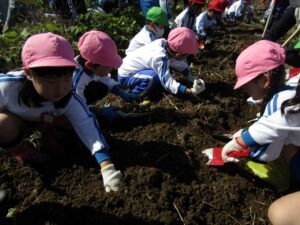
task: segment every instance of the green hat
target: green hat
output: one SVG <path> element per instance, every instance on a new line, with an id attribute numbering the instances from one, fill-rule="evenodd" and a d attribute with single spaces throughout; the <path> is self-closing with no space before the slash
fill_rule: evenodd
<path id="1" fill-rule="evenodd" d="M 169 26 L 169 25 L 166 13 L 164 12 L 162 8 L 153 6 L 149 9 L 147 13 L 147 20 L 149 20 L 161 25 L 165 26 Z"/>

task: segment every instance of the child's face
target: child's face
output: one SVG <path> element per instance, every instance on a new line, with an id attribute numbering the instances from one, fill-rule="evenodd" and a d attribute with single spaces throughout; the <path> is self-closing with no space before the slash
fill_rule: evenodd
<path id="1" fill-rule="evenodd" d="M 58 75 L 53 74 L 44 76 L 39 76 L 35 74 L 31 71 L 27 69 L 25 69 L 27 79 L 31 80 L 35 89 L 40 96 L 50 101 L 51 101 L 55 102 L 60 100 L 63 98 L 71 91 L 72 87 L 72 79 L 73 71 L 69 70 L 65 74 L 61 75 L 62 74 Z"/>
<path id="2" fill-rule="evenodd" d="M 208 10 L 208 17 L 211 18 L 216 18 L 220 16 L 220 13 L 217 12 L 213 10 Z"/>
<path id="3" fill-rule="evenodd" d="M 91 70 L 93 73 L 94 74 L 100 76 L 106 76 L 112 71 L 113 67 L 108 67 L 97 64 L 97 65 L 92 66 Z"/>
<path id="4" fill-rule="evenodd" d="M 176 53 L 174 57 L 175 59 L 181 61 L 181 60 L 185 60 L 188 56 L 187 54 L 182 54 Z"/>
<path id="5" fill-rule="evenodd" d="M 264 75 L 260 75 L 260 76 L 250 81 L 244 85 L 243 85 L 241 89 L 255 100 L 260 100 L 264 98 L 267 92 L 268 88 L 268 84 L 265 76 Z"/>

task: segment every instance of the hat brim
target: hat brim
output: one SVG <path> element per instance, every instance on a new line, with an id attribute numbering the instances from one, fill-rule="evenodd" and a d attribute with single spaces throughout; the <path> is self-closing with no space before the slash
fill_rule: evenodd
<path id="1" fill-rule="evenodd" d="M 261 74 L 261 73 L 254 73 L 256 74 L 252 74 L 242 78 L 238 79 L 234 87 L 234 89 L 238 89 L 255 78 Z M 261 72 L 263 73 L 265 72 Z"/>
<path id="2" fill-rule="evenodd" d="M 236 83 L 234 87 L 234 89 L 238 89 L 247 83 L 249 80 L 247 80 L 243 79 L 245 80 L 239 79 Z"/>
<path id="3" fill-rule="evenodd" d="M 52 56 L 52 58 L 37 60 L 36 60 L 32 63 L 24 66 L 28 68 L 45 67 L 75 67 L 79 65 L 75 60 L 71 60 L 63 58 L 53 58 Z"/>

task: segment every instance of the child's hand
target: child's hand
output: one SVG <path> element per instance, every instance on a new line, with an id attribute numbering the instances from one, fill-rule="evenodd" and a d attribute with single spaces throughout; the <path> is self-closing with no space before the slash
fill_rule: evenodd
<path id="1" fill-rule="evenodd" d="M 248 147 L 244 145 L 238 141 L 240 137 L 236 137 L 236 136 L 224 146 L 222 150 L 222 157 L 225 163 L 230 162 L 238 163 L 240 161 L 237 158 L 231 157 L 228 156 L 229 153 L 235 151 L 240 151 L 247 148 Z"/>
<path id="2" fill-rule="evenodd" d="M 121 172 L 116 170 L 113 164 L 111 164 L 104 166 L 101 170 L 102 176 L 103 178 L 103 182 L 106 192 L 114 191 L 114 192 L 118 191 L 121 183 L 122 176 Z"/>
<path id="3" fill-rule="evenodd" d="M 205 82 L 201 79 L 197 79 L 195 80 L 194 81 L 192 89 L 191 87 L 192 94 L 196 96 L 197 95 L 201 92 L 205 90 Z"/>

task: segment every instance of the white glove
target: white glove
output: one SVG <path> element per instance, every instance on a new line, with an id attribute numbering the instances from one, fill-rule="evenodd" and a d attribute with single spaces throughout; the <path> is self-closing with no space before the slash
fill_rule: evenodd
<path id="1" fill-rule="evenodd" d="M 201 79 L 196 79 L 195 81 L 194 79 L 193 88 L 192 86 L 191 90 L 193 94 L 194 95 L 196 96 L 197 95 L 201 92 L 205 90 L 205 82 Z"/>
<path id="2" fill-rule="evenodd" d="M 195 79 L 196 80 L 200 78 L 197 76 L 193 76 L 190 72 L 187 77 L 188 81 L 192 83 L 194 83 Z"/>
<path id="3" fill-rule="evenodd" d="M 222 150 L 222 159 L 223 159 L 225 163 L 230 162 L 238 163 L 239 161 L 239 159 L 233 157 L 229 157 L 228 154 L 231 152 L 245 149 L 248 146 L 244 146 L 237 142 L 236 139 L 239 137 L 235 137 L 225 145 Z"/>
<path id="4" fill-rule="evenodd" d="M 246 129 L 244 128 L 243 128 L 239 130 L 233 134 L 232 139 L 237 138 L 235 137 L 239 137 L 243 134 L 241 133 Z"/>
<path id="5" fill-rule="evenodd" d="M 119 187 L 121 183 L 122 176 L 121 172 L 116 170 L 113 164 L 109 164 L 101 169 L 102 176 L 103 178 L 103 182 L 106 192 L 114 191 L 118 191 Z"/>

